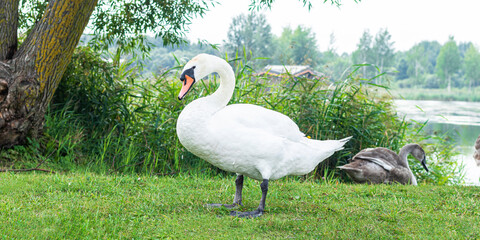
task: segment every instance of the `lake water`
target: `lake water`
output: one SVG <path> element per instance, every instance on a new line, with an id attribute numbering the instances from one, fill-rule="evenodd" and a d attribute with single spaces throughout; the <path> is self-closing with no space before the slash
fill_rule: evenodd
<path id="1" fill-rule="evenodd" d="M 434 101 L 412 100 L 395 100 L 395 104 L 400 115 L 405 115 L 407 119 L 412 119 L 420 122 L 429 121 L 425 129 L 428 132 L 436 131 L 439 132 L 449 132 L 451 136 L 455 139 L 458 148 L 461 153 L 458 157 L 458 162 L 464 165 L 465 173 L 465 181 L 467 185 L 480 185 L 480 166 L 478 166 L 473 158 L 474 148 L 474 144 L 477 138 L 480 134 L 480 103 L 472 102 L 450 101 Z"/>

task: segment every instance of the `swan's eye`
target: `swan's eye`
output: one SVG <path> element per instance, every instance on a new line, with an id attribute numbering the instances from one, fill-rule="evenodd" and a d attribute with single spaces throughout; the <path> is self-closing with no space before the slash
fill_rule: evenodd
<path id="1" fill-rule="evenodd" d="M 195 77 L 194 72 L 195 66 L 192 67 L 184 71 L 181 75 L 180 79 L 181 81 L 185 81 L 186 77 L 185 79 L 185 76 L 188 76 L 192 78 L 193 79 L 195 79 L 194 75 Z"/>

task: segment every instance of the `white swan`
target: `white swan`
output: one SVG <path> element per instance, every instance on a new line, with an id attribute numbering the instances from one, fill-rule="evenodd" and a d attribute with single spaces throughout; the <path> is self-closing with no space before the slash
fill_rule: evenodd
<path id="1" fill-rule="evenodd" d="M 193 154 L 226 171 L 237 173 L 235 199 L 232 205 L 212 204 L 212 206 L 223 206 L 231 208 L 242 204 L 242 197 L 243 175 L 261 181 L 262 197 L 258 209 L 250 212 L 240 212 L 232 211 L 232 215 L 243 217 L 256 217 L 263 214 L 268 187 L 268 181 L 278 179 L 287 175 L 303 175 L 309 173 L 323 160 L 329 157 L 336 151 L 343 149 L 343 145 L 350 139 L 320 141 L 307 138 L 290 118 L 278 112 L 266 109 L 259 106 L 247 104 L 237 104 L 227 105 L 232 96 L 235 85 L 235 77 L 232 67 L 224 60 L 216 56 L 205 54 L 200 54 L 189 61 L 185 66 L 180 79 L 183 85 L 178 97 L 181 101 L 195 83 L 214 71 L 220 75 L 220 86 L 213 94 L 196 100 L 187 105 L 181 113 L 177 121 L 177 135 L 182 145 Z"/>
<path id="2" fill-rule="evenodd" d="M 400 151 L 399 155 L 389 149 L 380 147 L 364 149 L 354 156 L 349 164 L 337 167 L 345 171 L 355 182 L 360 183 L 380 184 L 383 183 L 396 183 L 417 185 L 417 181 L 409 166 L 407 158 L 408 154 L 412 154 L 416 159 L 420 161 L 425 170 L 428 172 L 428 169 L 426 165 L 425 154 L 424 150 L 417 144 L 406 144 Z"/>

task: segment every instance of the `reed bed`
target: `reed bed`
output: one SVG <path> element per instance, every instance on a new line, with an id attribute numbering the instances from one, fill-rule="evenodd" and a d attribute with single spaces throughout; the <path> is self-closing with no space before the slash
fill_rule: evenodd
<path id="1" fill-rule="evenodd" d="M 212 93 L 219 86 L 216 74 L 207 81 L 200 81 L 183 102 L 176 99 L 182 83 L 177 79 L 184 61 L 178 60 L 178 66 L 148 78 L 139 75 L 140 70 L 134 61 L 120 62 L 120 56 L 111 56 L 113 61 L 107 62 L 87 47 L 78 49 L 58 89 L 46 117 L 45 135 L 41 139 L 33 140 L 26 146 L 20 146 L 0 153 L 0 160 L 4 167 L 27 167 L 40 163 L 60 171 L 83 169 L 99 173 L 126 173 L 156 175 L 173 175 L 181 173 L 203 174 L 209 176 L 226 174 L 186 151 L 177 140 L 175 129 L 176 120 L 185 105 L 195 99 Z M 380 146 L 397 151 L 407 142 L 418 142 L 428 148 L 427 152 L 434 160 L 429 165 L 435 165 L 433 173 L 421 172 L 412 159 L 414 168 L 420 181 L 442 184 L 461 183 L 460 167 L 453 161 L 454 147 L 448 140 L 448 136 L 426 136 L 421 130 L 423 124 L 413 124 L 398 117 L 392 103 L 392 96 L 385 94 L 385 87 L 371 84 L 371 79 L 362 79 L 359 73 L 362 66 L 353 66 L 351 72 L 340 81 L 334 82 L 327 78 L 316 79 L 298 78 L 288 74 L 280 79 L 273 79 L 255 74 L 244 56 L 225 57 L 234 68 L 236 75 L 236 88 L 230 103 L 248 103 L 258 105 L 281 112 L 293 119 L 307 136 L 316 139 L 337 139 L 353 136 L 346 147 L 319 165 L 315 171 L 304 177 L 329 181 L 350 181 L 346 176 L 334 167 L 344 164 L 361 149 Z"/>

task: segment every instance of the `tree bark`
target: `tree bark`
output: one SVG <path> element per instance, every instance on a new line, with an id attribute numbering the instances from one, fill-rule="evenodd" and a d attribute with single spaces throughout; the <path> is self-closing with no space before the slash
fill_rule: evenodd
<path id="1" fill-rule="evenodd" d="M 0 60 L 11 59 L 17 48 L 18 41 L 17 37 L 18 19 L 18 12 L 19 0 L 0 0 L 0 8 Z"/>
<path id="2" fill-rule="evenodd" d="M 27 137 L 36 137 L 42 132 L 46 107 L 49 103 L 70 60 L 74 50 L 86 26 L 98 0 L 50 0 L 41 20 L 37 23 L 18 50 L 16 51 L 18 16 L 18 0 L 0 0 L 0 36 L 13 36 L 4 41 L 0 41 L 0 149 L 24 143 Z"/>

